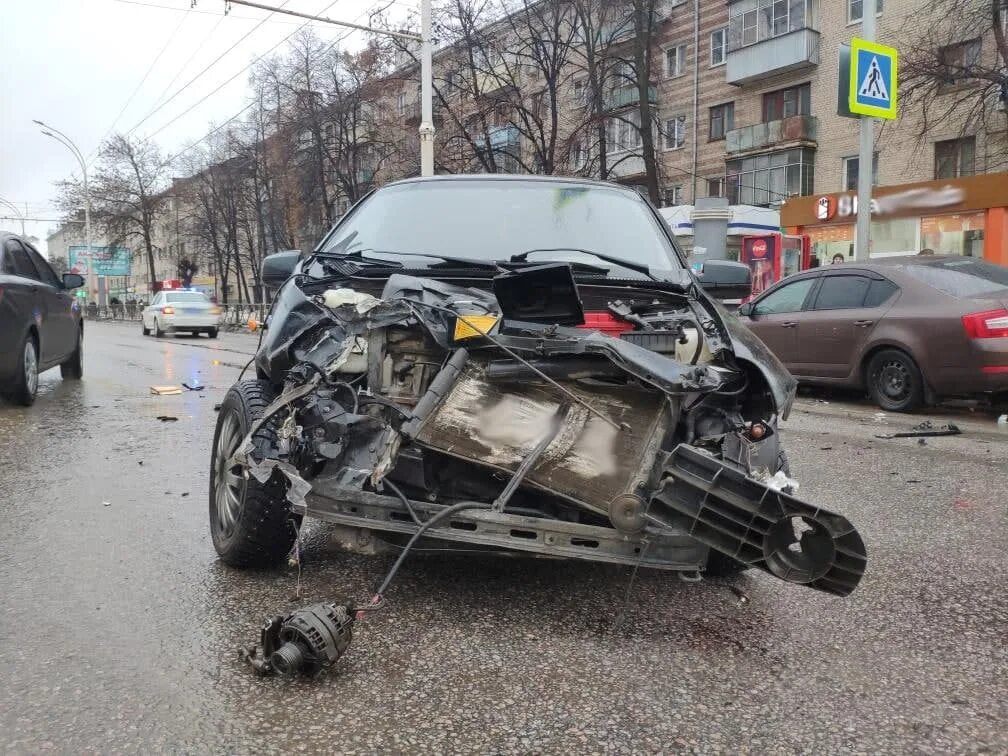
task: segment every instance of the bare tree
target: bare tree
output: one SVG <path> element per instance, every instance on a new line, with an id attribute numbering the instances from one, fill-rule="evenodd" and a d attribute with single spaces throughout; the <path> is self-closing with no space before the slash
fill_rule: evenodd
<path id="1" fill-rule="evenodd" d="M 100 151 L 97 166 L 90 183 L 90 195 L 93 221 L 111 245 L 127 245 L 142 252 L 147 266 L 149 282 L 156 282 L 154 233 L 155 223 L 167 204 L 167 198 L 163 191 L 168 182 L 168 165 L 162 160 L 156 145 L 150 142 L 134 141 L 121 134 L 115 134 L 106 141 Z M 65 212 L 75 212 L 84 204 L 83 187 L 80 182 L 71 181 L 61 184 L 59 202 Z"/>
<path id="2" fill-rule="evenodd" d="M 988 170 L 1008 166 L 1008 118 L 1005 107 L 1008 96 L 1008 42 L 1006 38 L 1008 7 L 1006 0 L 925 0 L 906 21 L 903 33 L 910 43 L 901 45 L 900 91 L 904 107 L 919 114 L 918 142 L 922 144 L 932 139 L 936 133 L 947 134 L 951 131 L 965 137 L 985 133 L 988 140 L 985 151 Z"/>

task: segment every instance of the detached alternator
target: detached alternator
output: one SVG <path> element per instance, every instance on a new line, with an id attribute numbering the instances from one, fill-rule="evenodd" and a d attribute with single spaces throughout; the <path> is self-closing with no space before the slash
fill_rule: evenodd
<path id="1" fill-rule="evenodd" d="M 351 642 L 354 614 L 350 606 L 335 604 L 316 604 L 296 611 L 286 616 L 275 616 L 265 622 L 261 631 L 261 645 L 242 648 L 242 658 L 249 662 L 260 675 L 278 674 L 289 677 L 302 673 L 313 678 L 337 662 Z"/>

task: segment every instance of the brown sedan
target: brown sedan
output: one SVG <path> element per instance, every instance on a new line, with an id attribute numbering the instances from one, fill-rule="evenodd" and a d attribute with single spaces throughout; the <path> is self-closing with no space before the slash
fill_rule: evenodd
<path id="1" fill-rule="evenodd" d="M 740 317 L 803 383 L 866 388 L 875 402 L 887 411 L 907 411 L 947 396 L 1008 393 L 1008 269 L 970 257 L 914 256 L 814 269 L 790 276 L 738 310 Z"/>

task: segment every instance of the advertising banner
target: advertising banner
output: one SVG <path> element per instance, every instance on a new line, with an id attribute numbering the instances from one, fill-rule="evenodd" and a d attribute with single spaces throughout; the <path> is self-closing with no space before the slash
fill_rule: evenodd
<path id="1" fill-rule="evenodd" d="M 69 247 L 69 271 L 85 276 L 89 275 L 89 268 L 93 263 L 96 276 L 130 276 L 130 252 L 127 248 L 115 247 L 91 247 L 90 254 L 85 245 Z"/>

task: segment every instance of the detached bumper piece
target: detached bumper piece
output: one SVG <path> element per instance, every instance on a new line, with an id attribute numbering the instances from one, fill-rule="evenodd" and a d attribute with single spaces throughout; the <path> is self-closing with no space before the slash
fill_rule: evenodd
<path id="1" fill-rule="evenodd" d="M 745 475 L 741 470 L 685 445 L 679 445 L 668 458 L 661 485 L 652 497 L 647 517 L 655 523 L 684 528 L 697 540 L 747 565 L 760 568 L 781 579 L 840 596 L 849 595 L 858 584 L 865 569 L 867 558 L 864 543 L 853 525 L 841 516 L 809 505 L 786 493 L 775 490 Z"/>

